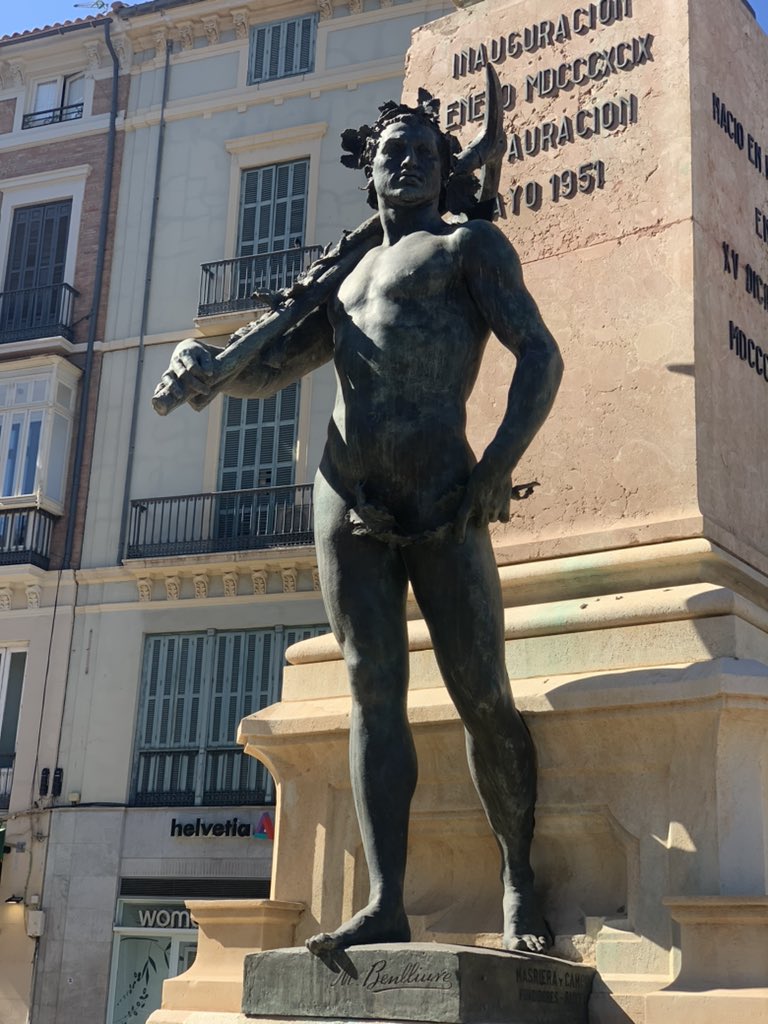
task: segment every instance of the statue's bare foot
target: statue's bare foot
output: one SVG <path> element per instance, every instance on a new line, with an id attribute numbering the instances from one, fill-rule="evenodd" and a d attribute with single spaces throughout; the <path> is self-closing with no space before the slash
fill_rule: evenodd
<path id="1" fill-rule="evenodd" d="M 306 940 L 306 946 L 313 954 L 318 955 L 358 945 L 410 941 L 410 927 L 404 910 L 401 905 L 391 909 L 383 907 L 378 904 L 370 904 L 333 932 L 329 933 L 321 933 Z"/>
<path id="2" fill-rule="evenodd" d="M 502 945 L 505 950 L 544 953 L 553 945 L 553 936 L 548 924 L 541 914 L 532 890 L 526 891 L 509 886 L 505 891 L 504 902 L 504 933 Z"/>

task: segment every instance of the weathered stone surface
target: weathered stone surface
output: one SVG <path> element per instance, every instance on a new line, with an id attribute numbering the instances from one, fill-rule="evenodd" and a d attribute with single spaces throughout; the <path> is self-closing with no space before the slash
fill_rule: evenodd
<path id="1" fill-rule="evenodd" d="M 571 964 L 546 956 L 443 944 L 416 943 L 359 946 L 335 953 L 332 959 L 321 959 L 300 948 L 273 950 L 246 957 L 243 1010 L 247 1016 L 419 1021 L 452 1024 L 572 1024 L 587 1021 L 587 1004 L 594 974 L 591 968 Z"/>

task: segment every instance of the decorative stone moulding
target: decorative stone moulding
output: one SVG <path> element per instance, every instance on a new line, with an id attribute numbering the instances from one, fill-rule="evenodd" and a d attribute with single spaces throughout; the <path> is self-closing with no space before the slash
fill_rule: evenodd
<path id="1" fill-rule="evenodd" d="M 313 566 L 311 571 L 312 577 L 312 587 L 313 591 L 320 591 L 320 585 L 319 570 L 317 566 Z"/>
<path id="2" fill-rule="evenodd" d="M 0 611 L 6 611 L 11 609 L 12 605 L 13 590 L 9 587 L 0 588 Z"/>
<path id="3" fill-rule="evenodd" d="M 168 600 L 179 600 L 181 588 L 181 581 L 178 575 L 168 576 L 165 580 L 166 592 Z"/>
<path id="4" fill-rule="evenodd" d="M 361 14 L 363 11 L 363 0 L 349 0 L 348 4 L 349 8 L 350 14 Z"/>
<path id="5" fill-rule="evenodd" d="M 209 578 L 207 574 L 196 574 L 193 579 L 194 587 L 194 592 L 195 598 L 199 599 L 208 597 L 209 583 Z"/>
<path id="6" fill-rule="evenodd" d="M 41 588 L 35 584 L 29 584 L 26 588 L 27 604 L 30 609 L 37 609 L 40 607 L 41 593 Z"/>
<path id="7" fill-rule="evenodd" d="M 19 87 L 23 87 L 25 82 L 23 65 L 19 63 L 14 63 L 10 65 L 11 81 L 14 86 Z"/>
<path id="8" fill-rule="evenodd" d="M 223 573 L 223 584 L 224 596 L 228 598 L 236 597 L 238 593 L 239 577 L 237 572 L 232 571 Z"/>
<path id="9" fill-rule="evenodd" d="M 143 577 L 136 580 L 137 586 L 139 602 L 148 602 L 152 600 L 152 581 L 147 577 Z"/>
<path id="10" fill-rule="evenodd" d="M 326 20 L 333 17 L 334 9 L 332 0 L 318 0 L 318 8 L 320 20 Z"/>

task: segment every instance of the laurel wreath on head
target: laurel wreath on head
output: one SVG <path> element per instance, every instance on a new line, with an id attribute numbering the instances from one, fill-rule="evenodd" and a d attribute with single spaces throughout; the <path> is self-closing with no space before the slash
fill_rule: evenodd
<path id="1" fill-rule="evenodd" d="M 444 169 L 444 180 L 439 205 L 440 212 L 448 211 L 455 214 L 467 213 L 474 206 L 479 185 L 477 177 L 470 173 L 457 173 L 455 169 L 456 159 L 461 151 L 459 140 L 452 133 L 443 131 L 440 126 L 440 100 L 420 87 L 415 107 L 389 100 L 379 107 L 380 114 L 373 125 L 363 125 L 356 129 L 346 129 L 341 135 L 341 145 L 345 153 L 339 160 L 347 168 L 363 170 L 368 180 L 367 188 L 369 205 L 377 208 L 376 194 L 371 180 L 373 160 L 382 135 L 389 126 L 398 122 L 419 122 L 427 125 L 436 132 L 441 141 Z"/>

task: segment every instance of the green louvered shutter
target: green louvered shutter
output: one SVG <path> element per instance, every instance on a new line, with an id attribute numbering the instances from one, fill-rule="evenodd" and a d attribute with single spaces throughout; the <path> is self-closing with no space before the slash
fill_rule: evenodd
<path id="1" fill-rule="evenodd" d="M 238 256 L 242 257 L 265 254 L 303 245 L 304 240 L 309 164 L 307 158 L 291 162 L 249 169 L 242 172 L 240 206 Z"/>
<path id="2" fill-rule="evenodd" d="M 206 633 L 176 635 L 163 635 L 148 637 L 145 644 L 136 764 L 135 801 L 142 805 L 173 804 L 182 805 L 195 803 L 196 780 L 201 742 L 201 722 Z"/>
<path id="3" fill-rule="evenodd" d="M 298 382 L 288 386 L 268 399 L 241 399 L 229 397 L 225 400 L 219 476 L 219 490 L 229 491 L 294 484 L 300 387 Z"/>
<path id="4" fill-rule="evenodd" d="M 64 278 L 71 207 L 71 200 L 24 207 L 15 210 L 12 227 L 4 290 L 9 292 L 33 288 L 43 288 L 62 283 Z"/>
<path id="5" fill-rule="evenodd" d="M 277 22 L 252 28 L 251 36 L 248 83 L 251 84 L 311 72 L 314 66 L 316 16 L 309 16 Z"/>

